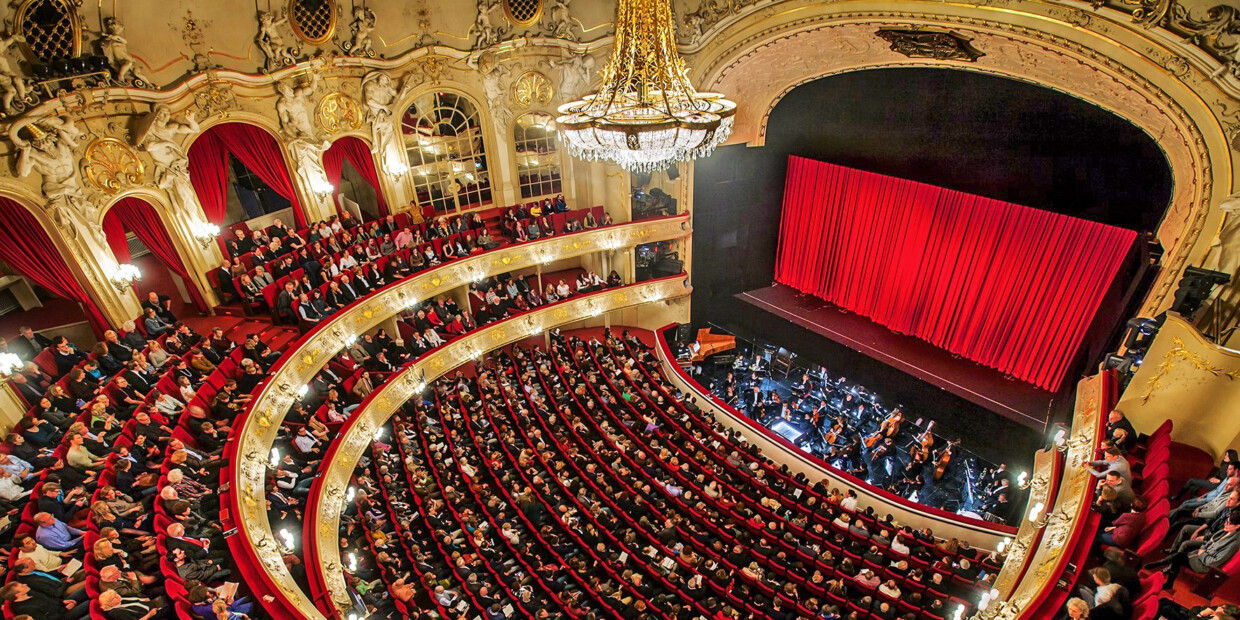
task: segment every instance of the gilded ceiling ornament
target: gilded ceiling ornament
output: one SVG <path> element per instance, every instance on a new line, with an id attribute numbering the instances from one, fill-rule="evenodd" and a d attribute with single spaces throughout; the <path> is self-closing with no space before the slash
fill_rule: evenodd
<path id="1" fill-rule="evenodd" d="M 523 74 L 514 81 L 511 87 L 511 97 L 514 104 L 520 108 L 528 108 L 535 104 L 544 105 L 549 104 L 554 96 L 554 88 L 548 78 L 538 71 L 530 71 Z"/>
<path id="2" fill-rule="evenodd" d="M 327 95 L 320 100 L 315 112 L 315 120 L 319 127 L 325 131 L 332 134 L 342 131 L 357 129 L 362 123 L 362 113 L 359 105 L 347 95 L 341 92 L 335 92 Z"/>

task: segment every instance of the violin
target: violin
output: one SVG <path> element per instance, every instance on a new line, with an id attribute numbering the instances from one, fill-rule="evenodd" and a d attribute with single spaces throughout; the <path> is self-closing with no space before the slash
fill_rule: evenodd
<path id="1" fill-rule="evenodd" d="M 881 428 L 865 438 L 864 442 L 867 449 L 872 449 L 883 437 L 883 431 Z"/>

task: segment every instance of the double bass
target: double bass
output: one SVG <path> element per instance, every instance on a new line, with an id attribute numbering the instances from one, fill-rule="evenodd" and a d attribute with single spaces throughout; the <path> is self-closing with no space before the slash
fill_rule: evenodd
<path id="1" fill-rule="evenodd" d="M 866 448 L 872 448 L 884 437 L 893 437 L 898 433 L 900 424 L 902 420 L 902 415 L 899 409 L 894 409 L 890 415 L 881 422 L 879 428 L 865 439 Z"/>
<path id="2" fill-rule="evenodd" d="M 941 479 L 945 472 L 951 460 L 954 446 L 959 443 L 959 440 L 953 441 L 949 440 L 945 448 L 939 455 L 936 461 L 933 477 L 936 481 Z"/>
<path id="3" fill-rule="evenodd" d="M 935 441 L 933 434 L 933 429 L 936 421 L 931 420 L 924 431 L 916 437 L 914 443 L 910 446 L 909 455 L 915 459 L 920 455 L 922 460 L 928 460 Z"/>

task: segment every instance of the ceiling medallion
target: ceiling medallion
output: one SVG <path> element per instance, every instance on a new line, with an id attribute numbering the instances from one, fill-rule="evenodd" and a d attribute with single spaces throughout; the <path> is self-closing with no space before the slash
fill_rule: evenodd
<path id="1" fill-rule="evenodd" d="M 83 162 L 88 181 L 98 189 L 108 194 L 116 194 L 124 187 L 140 185 L 144 182 L 144 166 L 136 151 L 127 144 L 115 138 L 105 137 L 92 142 L 86 149 Z"/>
<path id="2" fill-rule="evenodd" d="M 620 0 L 617 12 L 615 41 L 611 59 L 601 72 L 602 85 L 599 90 L 560 107 L 557 122 L 570 155 L 589 161 L 611 161 L 632 172 L 649 172 L 708 155 L 731 134 L 737 105 L 716 93 L 698 93 L 690 82 L 684 61 L 677 52 L 670 0 Z"/>
<path id="3" fill-rule="evenodd" d="M 341 92 L 333 92 L 323 97 L 316 108 L 315 119 L 318 125 L 328 133 L 335 133 L 339 131 L 356 129 L 362 125 L 362 113 L 357 103 L 347 95 Z"/>
<path id="4" fill-rule="evenodd" d="M 549 79 L 538 71 L 529 71 L 517 78 L 513 83 L 511 89 L 511 94 L 513 102 L 522 109 L 527 108 L 535 104 L 546 105 L 552 101 L 554 94 L 554 89 Z"/>

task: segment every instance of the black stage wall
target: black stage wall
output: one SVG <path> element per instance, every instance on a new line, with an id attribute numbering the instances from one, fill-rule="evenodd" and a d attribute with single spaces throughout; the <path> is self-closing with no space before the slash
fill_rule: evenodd
<path id="1" fill-rule="evenodd" d="M 1169 168 L 1157 144 L 1136 126 L 1086 102 L 1027 83 L 965 71 L 938 69 L 884 69 L 848 73 L 813 81 L 792 91 L 772 111 L 764 147 L 729 146 L 696 163 L 694 176 L 693 319 L 699 325 L 711 322 L 758 339 L 794 345 L 804 355 L 819 351 L 841 360 L 846 349 L 806 330 L 787 332 L 780 319 L 749 307 L 732 296 L 772 283 L 787 156 L 792 154 L 937 185 L 1138 230 L 1152 230 L 1169 204 L 1171 185 Z M 920 383 L 923 398 L 905 397 L 907 402 L 935 403 L 947 395 L 936 387 Z M 915 383 L 901 373 L 887 384 L 870 386 L 881 391 L 904 382 Z M 961 401 L 963 411 L 979 410 Z"/>

